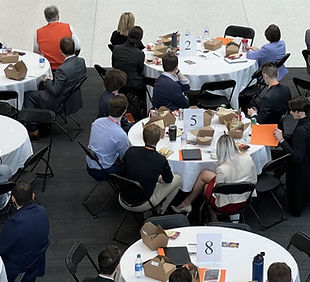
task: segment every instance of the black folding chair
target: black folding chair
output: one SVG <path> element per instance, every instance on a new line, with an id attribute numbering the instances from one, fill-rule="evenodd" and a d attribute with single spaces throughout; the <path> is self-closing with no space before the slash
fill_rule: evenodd
<path id="1" fill-rule="evenodd" d="M 250 27 L 246 27 L 240 26 L 231 25 L 227 27 L 224 34 L 224 37 L 229 36 L 236 37 L 240 37 L 244 38 L 251 39 L 250 47 L 251 46 L 253 45 L 253 43 L 255 35 L 255 31 L 251 28 Z"/>
<path id="2" fill-rule="evenodd" d="M 155 225 L 160 225 L 162 228 L 167 229 L 175 228 L 180 227 L 184 227 L 189 226 L 189 222 L 187 217 L 185 215 L 181 214 L 173 214 L 171 215 L 163 215 L 154 217 L 150 217 L 147 219 L 146 219 L 144 223 L 149 222 L 150 222 Z"/>
<path id="3" fill-rule="evenodd" d="M 279 69 L 283 64 L 284 66 L 284 64 L 290 56 L 290 53 L 285 54 L 281 59 L 280 59 L 274 62 L 275 66 Z"/>
<path id="4" fill-rule="evenodd" d="M 18 115 L 18 92 L 14 91 L 5 91 L 1 90 L 0 93 L 0 114 L 4 115 L 17 119 Z M 15 100 L 14 105 L 15 103 L 15 107 L 11 106 L 8 102 L 4 102 L 4 101 L 8 101 L 10 100 Z"/>
<path id="5" fill-rule="evenodd" d="M 78 267 L 79 263 L 86 257 L 87 257 L 93 267 L 93 269 L 96 274 L 96 277 L 99 273 L 99 270 L 97 266 L 89 254 L 88 251 L 84 245 L 80 242 L 75 242 L 71 249 L 67 254 L 65 258 L 65 263 L 67 268 L 75 280 L 77 282 L 82 281 L 77 278 Z"/>
<path id="6" fill-rule="evenodd" d="M 120 222 L 114 234 L 113 240 L 127 245 L 129 244 L 118 239 L 118 234 L 122 225 L 126 219 L 129 214 L 133 215 L 140 227 L 143 223 L 136 215 L 141 214 L 151 209 L 153 216 L 157 216 L 158 214 L 154 206 L 150 200 L 147 196 L 143 188 L 139 182 L 131 180 L 116 174 L 110 174 L 110 179 L 113 183 L 119 190 L 119 202 L 122 207 L 126 210 L 126 212 Z M 134 208 L 140 205 L 145 202 L 148 202 L 150 207 L 143 211 L 134 211 Z M 137 195 L 144 198 L 142 202 L 140 199 L 137 203 Z"/>
<path id="7" fill-rule="evenodd" d="M 82 85 L 86 81 L 87 77 L 84 77 L 72 87 L 72 89 L 65 97 L 60 103 L 57 110 L 55 112 L 56 116 L 60 116 L 66 124 L 67 122 L 67 117 L 69 117 L 74 123 L 77 127 L 77 131 L 75 135 L 71 136 L 67 130 L 56 120 L 56 125 L 68 136 L 70 141 L 73 141 L 82 131 L 81 125 L 79 123 L 72 115 L 74 113 L 78 111 L 76 109 L 74 112 L 70 112 L 69 107 L 69 102 L 70 98 L 74 95 L 77 95 L 80 90 Z M 82 103 L 81 101 L 81 105 L 80 109 L 82 107 Z"/>
<path id="8" fill-rule="evenodd" d="M 104 82 L 106 71 L 106 69 L 105 69 L 98 64 L 95 64 L 94 67 L 99 75 L 102 79 Z"/>
<path id="9" fill-rule="evenodd" d="M 215 109 L 224 104 L 227 107 L 231 107 L 230 103 L 232 98 L 233 93 L 236 85 L 236 82 L 233 80 L 225 80 L 223 81 L 211 82 L 207 82 L 202 85 L 199 95 L 198 102 L 198 106 L 202 108 L 209 109 Z M 208 92 L 211 91 L 224 90 L 228 89 L 231 88 L 231 91 L 228 100 L 226 96 L 218 95 Z"/>
<path id="10" fill-rule="evenodd" d="M 309 62 L 310 62 L 309 60 L 310 50 L 304 49 L 306 50 L 302 50 L 302 54 L 306 63 L 307 71 L 309 75 L 310 73 L 310 66 Z"/>
<path id="11" fill-rule="evenodd" d="M 286 249 L 289 250 L 291 246 L 293 246 L 300 251 L 304 253 L 310 257 L 310 236 L 304 232 L 298 231 L 292 236 L 288 245 Z M 310 274 L 309 274 L 306 280 L 306 281 L 310 281 Z"/>
<path id="12" fill-rule="evenodd" d="M 149 100 L 152 105 L 153 108 L 152 97 L 147 87 L 148 86 L 152 87 L 153 89 L 154 87 L 154 83 L 155 85 L 156 80 L 155 78 L 147 77 L 143 77 L 143 83 L 145 84 L 146 88 L 146 92 L 148 96 Z"/>
<path id="13" fill-rule="evenodd" d="M 293 82 L 296 88 L 298 93 L 300 96 L 309 97 L 310 95 L 310 81 L 305 80 L 295 77 L 293 78 Z"/>
<path id="14" fill-rule="evenodd" d="M 113 189 L 113 194 L 99 206 L 99 208 L 97 211 L 93 212 L 88 205 L 88 201 L 90 197 L 100 185 L 99 184 L 99 183 L 89 192 L 85 198 L 82 203 L 87 210 L 93 217 L 95 219 L 98 217 L 105 207 L 113 198 L 113 197 L 117 195 L 118 191 L 115 187 L 113 183 L 110 181 L 108 175 L 106 183 Z M 100 163 L 98 157 L 94 151 L 87 147 L 79 140 L 77 141 L 87 156 L 92 160 L 96 162 L 102 171 L 104 171 L 104 169 Z"/>
<path id="15" fill-rule="evenodd" d="M 38 125 L 43 125 L 49 128 L 49 144 L 44 146 L 37 152 L 31 156 L 27 159 L 22 170 L 18 173 L 14 179 L 15 183 L 19 180 L 25 181 L 29 183 L 33 183 L 38 177 L 43 177 L 44 181 L 43 180 L 42 192 L 45 191 L 47 176 L 55 176 L 49 163 L 53 140 L 56 118 L 54 112 L 50 110 L 40 109 L 29 109 L 24 108 L 23 110 L 19 112 L 19 121 L 28 124 L 32 123 Z M 45 168 L 44 173 L 38 172 L 33 172 L 42 160 L 45 164 Z"/>
<path id="16" fill-rule="evenodd" d="M 270 194 L 279 208 L 282 215 L 280 219 L 269 225 L 265 225 L 262 221 L 257 212 L 255 211 L 253 205 L 253 211 L 258 220 L 263 231 L 278 224 L 285 220 L 287 220 L 287 216 L 280 202 L 276 196 L 274 192 L 278 187 L 282 187 L 284 190 L 284 186 L 280 179 L 281 175 L 283 175 L 286 171 L 287 165 L 290 158 L 292 154 L 287 154 L 272 161 L 270 161 L 263 167 L 262 172 L 258 177 L 258 180 L 256 186 L 256 190 L 258 194 L 258 199 L 261 200 L 263 195 Z"/>
<path id="17" fill-rule="evenodd" d="M 230 222 L 216 221 L 214 222 L 209 222 L 207 225 L 207 226 L 222 227 L 237 229 L 247 231 L 252 232 L 252 228 L 248 225 L 244 223 L 236 223 Z"/>

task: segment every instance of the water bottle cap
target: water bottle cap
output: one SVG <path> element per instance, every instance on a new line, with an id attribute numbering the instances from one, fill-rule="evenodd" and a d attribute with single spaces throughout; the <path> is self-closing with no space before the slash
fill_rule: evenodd
<path id="1" fill-rule="evenodd" d="M 141 258 L 141 254 L 137 254 L 137 258 Z"/>

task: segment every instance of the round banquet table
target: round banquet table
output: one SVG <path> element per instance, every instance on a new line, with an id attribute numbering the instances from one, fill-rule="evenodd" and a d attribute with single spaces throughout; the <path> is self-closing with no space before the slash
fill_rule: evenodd
<path id="1" fill-rule="evenodd" d="M 225 50 L 225 46 L 215 51 L 210 51 L 206 54 L 199 48 L 197 47 L 196 56 L 188 57 L 190 56 L 184 57 L 179 56 L 179 65 L 178 67 L 185 76 L 189 79 L 191 90 L 200 90 L 201 86 L 206 82 L 209 82 L 225 80 L 236 80 L 236 86 L 232 97 L 231 104 L 232 108 L 238 109 L 238 97 L 240 92 L 246 87 L 250 80 L 252 75 L 258 69 L 258 64 L 256 60 L 247 59 L 247 62 L 237 63 L 229 63 L 224 60 Z M 144 68 L 145 75 L 148 77 L 157 78 L 163 71 L 162 65 L 158 65 L 145 63 Z M 152 54 L 152 51 L 145 51 L 146 58 Z M 190 60 L 196 63 L 194 64 L 188 64 L 183 61 Z M 230 90 L 222 93 L 229 98 Z M 246 53 L 242 55 L 246 58 Z"/>
<path id="2" fill-rule="evenodd" d="M 25 162 L 33 153 L 32 147 L 26 128 L 20 123 L 13 119 L 0 115 L 0 130 L 1 134 L 0 143 L 0 156 L 3 164 L 8 165 L 11 169 L 13 174 L 15 174 L 19 168 L 23 167 Z"/>
<path id="3" fill-rule="evenodd" d="M 179 236 L 174 240 L 168 240 L 168 246 L 187 246 L 188 243 L 196 243 L 196 235 L 200 233 L 222 233 L 222 242 L 234 242 L 239 243 L 239 248 L 234 248 L 222 247 L 222 259 L 221 264 L 213 267 L 217 268 L 226 269 L 226 282 L 231 282 L 250 281 L 252 278 L 252 261 L 254 256 L 261 252 L 265 252 L 264 261 L 264 277 L 263 281 L 266 281 L 268 267 L 274 262 L 285 262 L 291 267 L 293 281 L 298 282 L 300 281 L 297 263 L 289 252 L 277 243 L 265 237 L 249 232 L 235 229 L 219 227 L 197 226 L 195 227 L 186 227 L 172 229 L 180 232 Z M 157 251 L 151 251 L 147 246 L 143 244 L 142 240 L 138 240 L 127 249 L 123 255 L 120 262 L 120 266 L 122 277 L 127 281 L 155 281 L 154 279 L 146 277 L 135 279 L 134 265 L 137 254 L 141 254 L 142 260 L 145 261 L 154 257 L 158 254 Z M 199 266 L 196 261 L 196 255 L 190 255 L 191 262 Z"/>
<path id="4" fill-rule="evenodd" d="M 181 137 L 177 137 L 176 142 L 170 142 L 167 133 L 165 137 L 158 142 L 157 147 L 157 151 L 163 147 L 167 147 L 174 153 L 168 157 L 168 161 L 173 173 L 178 174 L 183 177 L 183 182 L 181 190 L 185 192 L 190 192 L 198 175 L 202 169 L 208 169 L 212 171 L 215 171 L 217 164 L 217 160 L 210 157 L 214 157 L 216 150 L 216 144 L 219 137 L 227 130 L 224 124 L 220 124 L 217 115 L 214 115 L 210 125 L 215 131 L 211 145 L 203 145 L 181 144 Z M 270 148 L 262 145 L 251 145 L 247 152 L 250 154 L 256 166 L 257 174 L 260 174 L 264 165 L 271 160 Z M 143 137 L 142 135 L 143 127 L 142 123 L 146 123 L 149 119 L 147 118 L 138 122 L 132 126 L 128 134 L 129 141 L 134 146 L 144 146 Z M 200 148 L 202 153 L 202 161 L 179 161 L 179 149 L 194 149 L 196 148 Z M 250 126 L 243 132 L 243 139 L 235 139 L 237 143 L 239 141 L 245 143 L 249 143 L 249 136 Z M 178 128 L 183 128 L 183 121 L 176 119 L 176 124 Z M 187 131 L 187 140 L 196 139 L 194 135 Z M 242 121 L 245 123 L 251 121 L 243 117 Z"/>
<path id="5" fill-rule="evenodd" d="M 9 90 L 18 92 L 19 96 L 18 105 L 20 110 L 22 107 L 24 99 L 24 92 L 31 90 L 37 90 L 39 84 L 43 79 L 44 75 L 48 75 L 52 77 L 52 73 L 49 62 L 45 58 L 45 66 L 42 68 L 40 67 L 39 62 L 40 55 L 39 54 L 27 51 L 20 51 L 26 53 L 25 55 L 19 56 L 19 60 L 22 60 L 25 64 L 28 70 L 27 75 L 24 79 L 19 81 L 11 79 L 6 78 L 4 71 L 8 64 L 0 63 L 0 90 Z M 15 104 L 15 100 L 10 100 L 9 102 L 12 106 L 16 106 Z"/>

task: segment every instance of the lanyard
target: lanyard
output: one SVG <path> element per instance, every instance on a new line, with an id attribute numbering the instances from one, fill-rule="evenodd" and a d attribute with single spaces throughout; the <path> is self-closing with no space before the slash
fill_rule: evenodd
<path id="1" fill-rule="evenodd" d="M 111 117 L 109 116 L 108 118 L 113 122 L 119 126 L 120 126 L 119 122 L 118 122 Z"/>

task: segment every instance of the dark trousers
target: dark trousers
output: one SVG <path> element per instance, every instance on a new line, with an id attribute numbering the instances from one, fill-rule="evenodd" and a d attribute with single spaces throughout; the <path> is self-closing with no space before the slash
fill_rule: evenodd
<path id="1" fill-rule="evenodd" d="M 114 163 L 111 167 L 103 170 L 99 169 L 100 170 L 91 168 L 90 169 L 87 165 L 87 170 L 89 174 L 90 175 L 95 179 L 98 181 L 106 181 L 108 178 L 108 174 L 115 173 L 117 171 L 117 167 Z"/>

